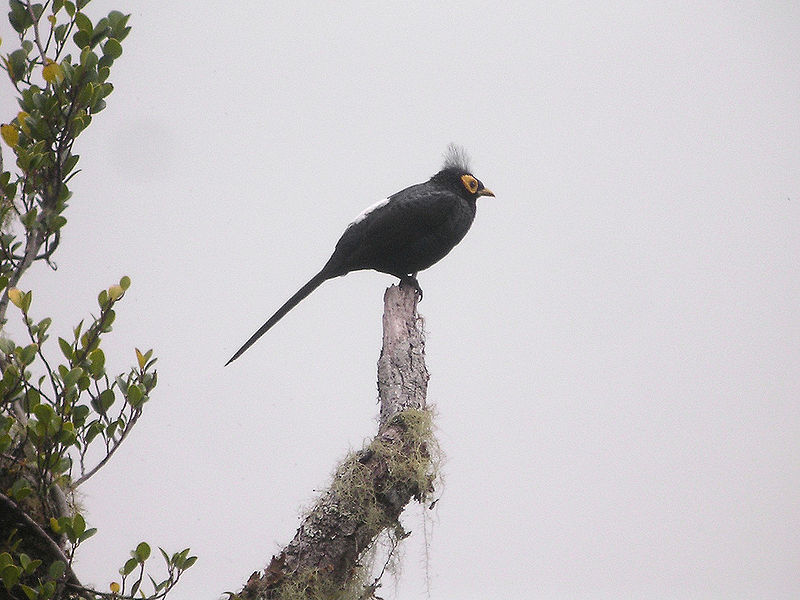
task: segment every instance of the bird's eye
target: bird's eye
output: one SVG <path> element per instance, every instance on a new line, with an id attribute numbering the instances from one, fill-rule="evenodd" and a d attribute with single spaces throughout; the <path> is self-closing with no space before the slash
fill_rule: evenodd
<path id="1" fill-rule="evenodd" d="M 471 175 L 467 174 L 461 176 L 462 182 L 467 191 L 473 194 L 477 192 L 479 187 L 478 180 Z"/>

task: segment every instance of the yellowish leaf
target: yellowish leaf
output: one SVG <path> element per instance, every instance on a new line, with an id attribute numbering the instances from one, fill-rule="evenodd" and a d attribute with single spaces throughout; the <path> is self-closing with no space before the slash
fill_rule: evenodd
<path id="1" fill-rule="evenodd" d="M 12 288 L 8 290 L 8 296 L 12 303 L 19 308 L 22 308 L 22 303 L 24 295 L 18 288 Z"/>
<path id="2" fill-rule="evenodd" d="M 124 289 L 119 285 L 114 284 L 108 290 L 108 294 L 112 301 L 116 301 L 124 295 Z"/>
<path id="3" fill-rule="evenodd" d="M 11 148 L 15 148 L 19 141 L 19 132 L 15 126 L 7 124 L 3 124 L 0 128 L 0 135 L 3 139 Z"/>
<path id="4" fill-rule="evenodd" d="M 144 356 L 138 348 L 135 349 L 138 364 L 140 369 L 144 369 L 145 366 L 147 362 L 147 358 Z"/>
<path id="5" fill-rule="evenodd" d="M 27 135 L 31 132 L 26 120 L 30 115 L 24 111 L 20 111 L 17 116 L 17 122 L 21 130 Z"/>
<path id="6" fill-rule="evenodd" d="M 47 83 L 52 84 L 60 82 L 64 77 L 63 69 L 59 64 L 49 59 L 47 63 L 43 68 L 42 75 Z"/>
<path id="7" fill-rule="evenodd" d="M 116 594 L 120 592 L 120 587 L 119 583 L 115 582 L 111 582 L 109 586 L 110 589 L 112 593 Z"/>

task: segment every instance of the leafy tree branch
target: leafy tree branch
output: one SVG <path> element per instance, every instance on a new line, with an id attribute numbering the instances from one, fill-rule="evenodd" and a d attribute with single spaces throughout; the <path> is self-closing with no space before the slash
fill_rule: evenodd
<path id="1" fill-rule="evenodd" d="M 53 256 L 59 246 L 72 194 L 69 185 L 80 157 L 74 153 L 74 142 L 104 108 L 113 88 L 109 78 L 114 61 L 122 55 L 122 42 L 129 33 L 128 16 L 116 10 L 93 22 L 84 9 L 90 0 L 51 0 L 41 3 L 10 0 L 8 18 L 18 37 L 19 48 L 0 56 L 0 61 L 17 95 L 20 111 L 0 128 L 0 135 L 6 146 L 0 154 L 0 445 L 0 596 L 23 600 L 77 598 L 163 598 L 196 559 L 187 549 L 171 554 L 161 551 L 167 576 L 156 580 L 145 565 L 151 554 L 148 543 L 140 542 L 119 570 L 119 581 L 112 582 L 109 593 L 84 587 L 72 567 L 77 550 L 97 531 L 89 526 L 74 498 L 75 489 L 104 467 L 132 432 L 158 382 L 153 351 L 135 350 L 135 364 L 124 372 L 109 373 L 101 343 L 112 330 L 117 308 L 132 282 L 126 276 L 97 295 L 98 314 L 76 324 L 69 339 L 59 338 L 57 347 L 48 342 L 51 318 L 34 315 L 32 291 L 19 288 L 24 275 L 35 261 L 44 261 L 54 269 Z M 24 327 L 24 340 L 12 340 L 5 329 L 11 305 L 15 306 Z M 13 153 L 13 166 L 6 168 L 3 152 Z"/>

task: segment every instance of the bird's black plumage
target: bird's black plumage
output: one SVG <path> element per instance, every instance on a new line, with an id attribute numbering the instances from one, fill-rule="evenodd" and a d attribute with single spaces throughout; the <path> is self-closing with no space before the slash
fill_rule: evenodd
<path id="1" fill-rule="evenodd" d="M 443 168 L 427 182 L 411 186 L 370 207 L 348 226 L 338 242 L 332 255 L 321 271 L 292 296 L 231 358 L 226 365 L 242 354 L 289 311 L 326 280 L 359 270 L 371 269 L 398 277 L 401 281 L 413 285 L 422 294 L 415 274 L 441 260 L 467 233 L 475 217 L 477 197 L 495 195 L 471 174 L 462 151 L 452 148 Z"/>

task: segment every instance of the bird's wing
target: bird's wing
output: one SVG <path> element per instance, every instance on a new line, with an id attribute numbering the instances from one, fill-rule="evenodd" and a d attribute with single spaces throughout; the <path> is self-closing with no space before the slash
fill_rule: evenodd
<path id="1" fill-rule="evenodd" d="M 428 184 L 420 184 L 406 189 L 390 197 L 383 203 L 377 203 L 347 227 L 336 246 L 331 262 L 351 270 L 374 267 L 364 262 L 370 257 L 399 251 L 407 242 L 438 234 L 440 229 L 453 214 L 461 200 L 456 194 L 446 190 L 432 190 Z"/>
<path id="2" fill-rule="evenodd" d="M 383 242 L 390 244 L 400 240 L 421 236 L 437 230 L 452 215 L 456 205 L 461 201 L 455 194 L 446 190 L 432 190 L 424 183 L 404 190 L 392 196 L 384 203 L 379 203 L 363 217 L 352 223 L 343 234 L 336 247 L 369 242 Z"/>

